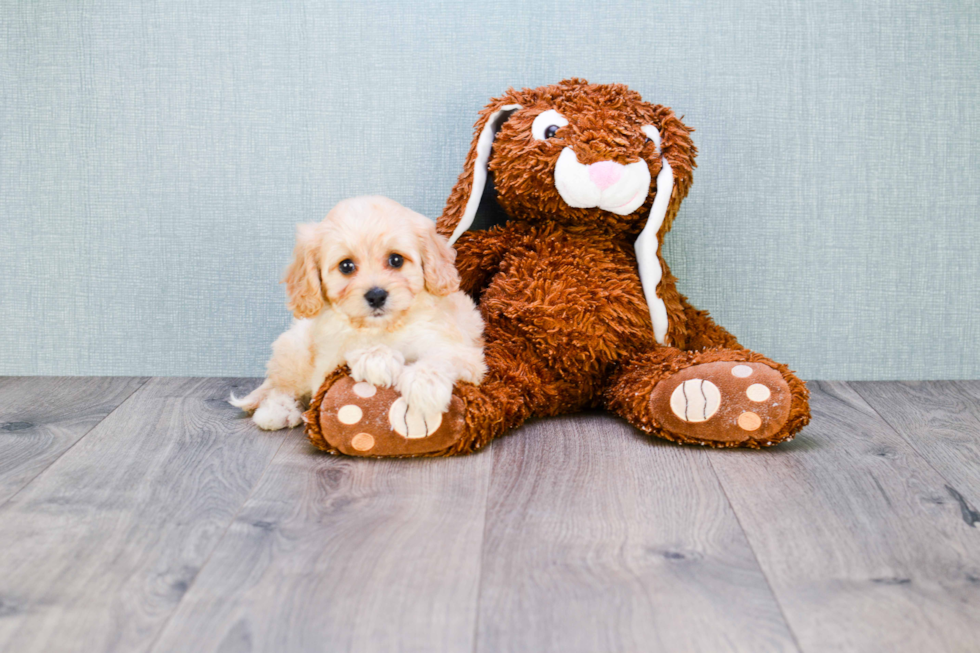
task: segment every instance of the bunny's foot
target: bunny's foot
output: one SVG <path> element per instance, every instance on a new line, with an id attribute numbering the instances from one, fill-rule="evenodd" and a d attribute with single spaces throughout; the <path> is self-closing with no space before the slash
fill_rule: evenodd
<path id="1" fill-rule="evenodd" d="M 719 447 L 767 447 L 792 438 L 809 421 L 808 392 L 804 384 L 786 367 L 748 350 L 713 349 L 695 352 L 662 347 L 641 357 L 625 368 L 608 391 L 607 406 L 644 431 L 673 441 Z"/>
<path id="2" fill-rule="evenodd" d="M 378 387 L 365 382 L 358 382 L 346 375 L 332 375 L 321 388 L 304 417 L 307 423 L 307 433 L 314 446 L 332 453 L 341 453 L 353 456 L 388 457 L 406 457 L 436 455 L 452 447 L 463 433 L 463 400 L 454 395 L 446 414 L 425 415 L 415 410 L 392 388 Z"/>

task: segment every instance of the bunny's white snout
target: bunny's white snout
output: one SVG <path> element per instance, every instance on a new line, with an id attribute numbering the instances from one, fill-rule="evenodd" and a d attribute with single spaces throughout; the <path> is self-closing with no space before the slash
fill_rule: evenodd
<path id="1" fill-rule="evenodd" d="M 628 215 L 640 207 L 645 201 L 649 191 L 651 179 L 649 168 L 645 160 L 641 160 L 625 165 L 610 161 L 602 161 L 589 165 L 585 165 L 579 162 L 575 153 L 570 147 L 565 147 L 560 155 L 555 168 L 555 185 L 562 199 L 572 208 L 591 208 L 596 207 L 620 215 Z"/>

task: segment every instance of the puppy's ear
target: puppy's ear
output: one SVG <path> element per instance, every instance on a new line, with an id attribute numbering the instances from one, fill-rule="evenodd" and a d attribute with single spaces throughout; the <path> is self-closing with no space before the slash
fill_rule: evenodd
<path id="1" fill-rule="evenodd" d="M 294 257 L 287 269 L 283 281 L 287 287 L 288 300 L 287 305 L 297 319 L 315 317 L 325 306 L 325 300 L 321 283 L 317 250 L 320 243 L 320 235 L 319 224 L 302 224 L 297 226 L 297 239 L 294 251 Z"/>
<path id="2" fill-rule="evenodd" d="M 446 239 L 438 234 L 435 223 L 420 215 L 416 228 L 419 237 L 423 271 L 426 290 L 431 293 L 438 296 L 446 296 L 459 289 L 460 278 L 454 264 L 456 253 L 449 245 Z"/>

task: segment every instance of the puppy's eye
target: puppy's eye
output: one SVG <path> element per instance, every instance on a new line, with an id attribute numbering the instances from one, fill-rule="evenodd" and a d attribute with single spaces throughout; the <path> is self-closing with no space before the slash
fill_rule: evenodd
<path id="1" fill-rule="evenodd" d="M 533 121 L 531 131 L 534 138 L 538 140 L 544 140 L 549 139 L 555 136 L 558 129 L 568 125 L 568 121 L 555 110 L 547 110 L 538 115 Z"/>
<path id="2" fill-rule="evenodd" d="M 401 255 L 396 253 L 391 253 L 388 258 L 388 265 L 393 268 L 397 269 L 401 267 L 404 263 L 404 259 Z"/>
<path id="3" fill-rule="evenodd" d="M 353 273 L 356 269 L 356 264 L 350 259 L 345 259 L 339 263 L 338 268 L 341 273 L 345 275 L 349 275 Z"/>

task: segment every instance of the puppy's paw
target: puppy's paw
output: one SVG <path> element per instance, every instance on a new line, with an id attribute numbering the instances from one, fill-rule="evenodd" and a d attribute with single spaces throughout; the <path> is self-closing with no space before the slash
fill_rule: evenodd
<path id="1" fill-rule="evenodd" d="M 436 416 L 440 416 L 448 410 L 452 396 L 453 380 L 449 374 L 435 367 L 428 366 L 423 363 L 416 363 L 405 368 L 398 380 L 396 388 L 405 400 L 410 411 L 417 413 L 427 421 L 431 422 Z"/>
<path id="2" fill-rule="evenodd" d="M 399 352 L 383 345 L 378 345 L 369 348 L 351 351 L 347 356 L 347 363 L 351 370 L 351 375 L 357 382 L 366 382 L 379 387 L 389 387 L 393 385 L 402 373 L 404 365 L 404 356 Z"/>
<path id="3" fill-rule="evenodd" d="M 255 424 L 264 430 L 277 430 L 289 427 L 297 427 L 302 421 L 302 407 L 296 399 L 281 391 L 274 390 L 264 399 L 254 413 L 252 418 Z"/>

